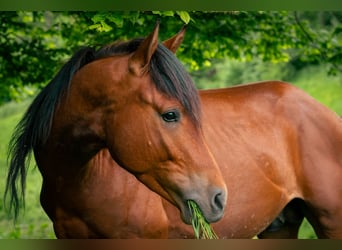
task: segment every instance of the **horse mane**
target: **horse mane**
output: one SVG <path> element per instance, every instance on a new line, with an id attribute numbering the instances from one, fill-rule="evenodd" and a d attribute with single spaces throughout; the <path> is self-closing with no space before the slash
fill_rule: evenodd
<path id="1" fill-rule="evenodd" d="M 127 42 L 119 42 L 104 46 L 97 50 L 91 47 L 86 47 L 81 49 L 73 55 L 69 61 L 63 66 L 57 74 L 36 97 L 16 127 L 10 141 L 8 154 L 9 168 L 4 196 L 4 202 L 10 196 L 8 211 L 14 214 L 15 221 L 18 216 L 21 204 L 25 207 L 25 192 L 27 169 L 29 165 L 30 157 L 33 150 L 44 145 L 49 137 L 52 125 L 55 110 L 59 103 L 62 96 L 67 93 L 71 83 L 71 79 L 77 71 L 90 62 L 103 58 L 121 54 L 128 54 L 134 52 L 144 39 L 134 39 Z M 157 89 L 168 96 L 176 99 L 184 106 L 185 110 L 190 116 L 195 124 L 199 127 L 200 121 L 200 109 L 198 92 L 189 75 L 174 54 L 160 43 L 152 57 L 150 65 L 150 72 L 152 79 L 155 84 Z"/>

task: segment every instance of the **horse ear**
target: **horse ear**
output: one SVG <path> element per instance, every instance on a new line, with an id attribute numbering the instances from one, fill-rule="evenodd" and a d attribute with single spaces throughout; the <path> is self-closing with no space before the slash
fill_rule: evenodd
<path id="1" fill-rule="evenodd" d="M 170 38 L 164 41 L 163 40 L 163 45 L 168 48 L 168 49 L 174 53 L 176 53 L 176 52 L 178 48 L 182 42 L 184 38 L 186 29 L 186 25 L 184 25 L 180 31 L 177 34 Z"/>
<path id="2" fill-rule="evenodd" d="M 143 74 L 147 71 L 151 58 L 153 54 L 157 48 L 158 44 L 159 22 L 160 21 L 158 21 L 154 29 L 150 35 L 144 39 L 132 56 L 130 57 L 129 62 L 129 70 L 136 75 L 139 76 Z"/>

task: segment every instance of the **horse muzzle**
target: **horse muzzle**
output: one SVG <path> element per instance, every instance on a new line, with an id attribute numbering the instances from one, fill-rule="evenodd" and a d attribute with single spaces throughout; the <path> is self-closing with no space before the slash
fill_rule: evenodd
<path id="1" fill-rule="evenodd" d="M 200 196 L 200 194 L 190 195 L 184 199 L 180 207 L 182 220 L 187 224 L 191 224 L 192 214 L 191 216 L 190 208 L 187 202 L 190 200 L 196 203 L 201 211 L 205 219 L 208 223 L 212 223 L 218 221 L 223 217 L 226 205 L 227 198 L 227 194 L 226 190 L 221 189 L 217 188 L 213 188 L 210 193 L 210 195 L 205 198 L 206 195 Z"/>

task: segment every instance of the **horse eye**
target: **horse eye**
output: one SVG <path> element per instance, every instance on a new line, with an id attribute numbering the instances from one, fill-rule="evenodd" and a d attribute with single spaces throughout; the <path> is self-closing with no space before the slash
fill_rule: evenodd
<path id="1" fill-rule="evenodd" d="M 167 112 L 162 114 L 161 116 L 165 122 L 175 122 L 179 121 L 180 116 L 178 112 L 176 111 L 169 111 Z"/>

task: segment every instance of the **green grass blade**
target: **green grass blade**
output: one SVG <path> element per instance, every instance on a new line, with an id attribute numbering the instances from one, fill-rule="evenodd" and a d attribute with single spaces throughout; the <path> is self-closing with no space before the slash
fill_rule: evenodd
<path id="1" fill-rule="evenodd" d="M 218 237 L 216 233 L 215 233 L 210 225 L 205 219 L 202 213 L 197 204 L 193 201 L 189 200 L 188 203 L 189 208 L 191 216 L 191 221 L 194 232 L 195 237 L 198 239 L 218 239 Z"/>

